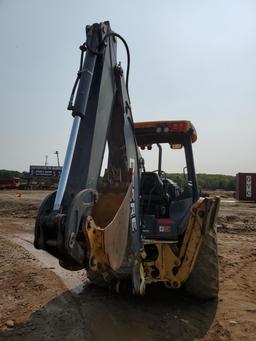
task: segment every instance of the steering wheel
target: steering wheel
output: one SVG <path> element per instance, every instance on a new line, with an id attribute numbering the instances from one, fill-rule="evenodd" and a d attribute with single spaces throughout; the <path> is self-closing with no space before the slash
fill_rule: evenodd
<path id="1" fill-rule="evenodd" d="M 166 172 L 162 170 L 161 171 L 160 177 L 162 177 L 166 179 L 167 177 Z M 155 173 L 158 173 L 158 170 L 154 170 L 151 172 Z"/>

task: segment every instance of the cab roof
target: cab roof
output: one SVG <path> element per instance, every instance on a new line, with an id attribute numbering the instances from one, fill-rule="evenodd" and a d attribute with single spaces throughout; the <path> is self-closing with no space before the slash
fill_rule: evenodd
<path id="1" fill-rule="evenodd" d="M 156 143 L 168 143 L 174 148 L 180 148 L 183 146 L 186 136 L 190 136 L 193 144 L 197 139 L 197 134 L 195 129 L 193 125 L 190 121 L 182 120 L 177 120 L 175 121 L 160 121 L 140 122 L 134 123 L 135 134 L 138 145 L 143 149 Z"/>

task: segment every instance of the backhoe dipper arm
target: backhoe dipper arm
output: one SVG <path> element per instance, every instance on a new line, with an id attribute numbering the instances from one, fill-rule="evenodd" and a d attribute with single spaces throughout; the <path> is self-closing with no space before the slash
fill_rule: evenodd
<path id="1" fill-rule="evenodd" d="M 52 254 L 70 267 L 85 267 L 88 261 L 86 257 L 86 238 L 83 234 L 81 225 L 84 218 L 91 215 L 92 209 L 97 199 L 97 186 L 103 159 L 106 143 L 108 140 L 109 152 L 108 169 L 120 170 L 122 179 L 128 179 L 129 170 L 133 169 L 133 196 L 132 201 L 133 208 L 130 220 L 131 230 L 131 247 L 134 258 L 139 257 L 140 251 L 139 211 L 139 179 L 138 154 L 133 128 L 133 122 L 129 97 L 121 66 L 116 63 L 116 38 L 121 36 L 112 32 L 108 22 L 86 26 L 86 43 L 81 46 L 82 54 L 80 67 L 69 105 L 74 119 L 63 168 L 57 192 L 51 193 L 43 202 L 38 213 L 35 229 L 35 248 L 46 250 Z M 71 103 L 77 86 L 77 90 L 74 105 Z M 86 54 L 83 62 L 83 55 L 86 49 Z"/>

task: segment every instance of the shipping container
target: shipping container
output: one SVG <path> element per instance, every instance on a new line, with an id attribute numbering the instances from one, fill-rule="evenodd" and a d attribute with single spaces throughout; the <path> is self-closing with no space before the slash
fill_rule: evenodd
<path id="1" fill-rule="evenodd" d="M 237 200 L 250 201 L 256 201 L 256 173 L 239 173 L 237 174 L 236 175 L 236 198 Z"/>
<path id="2" fill-rule="evenodd" d="M 18 178 L 12 178 L 8 179 L 0 179 L 0 189 L 11 189 L 18 188 L 20 185 L 20 179 Z"/>

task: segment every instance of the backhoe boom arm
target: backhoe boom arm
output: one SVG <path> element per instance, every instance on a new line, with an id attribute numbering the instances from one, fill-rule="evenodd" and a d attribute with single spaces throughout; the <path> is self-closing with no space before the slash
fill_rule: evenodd
<path id="1" fill-rule="evenodd" d="M 83 55 L 86 49 L 85 58 L 81 62 L 77 80 L 74 87 L 69 105 L 74 117 L 74 121 L 63 169 L 57 193 L 52 193 L 42 204 L 37 217 L 35 232 L 35 246 L 40 249 L 44 249 L 61 260 L 62 264 L 67 267 L 85 267 L 88 263 L 87 241 L 83 234 L 82 225 L 85 218 L 91 216 L 93 208 L 99 198 L 97 189 L 106 143 L 108 142 L 109 152 L 108 165 L 109 175 L 113 182 L 118 173 L 120 177 L 120 183 L 132 182 L 133 186 L 134 215 L 131 222 L 133 226 L 131 238 L 131 248 L 134 259 L 140 255 L 140 234 L 138 230 L 139 222 L 139 172 L 136 140 L 134 136 L 130 101 L 121 66 L 117 64 L 116 55 L 116 34 L 112 32 L 108 22 L 87 26 L 86 30 L 87 40 L 81 47 Z M 77 90 L 74 105 L 71 103 L 77 86 Z"/>

